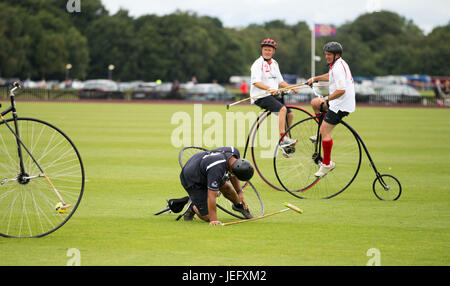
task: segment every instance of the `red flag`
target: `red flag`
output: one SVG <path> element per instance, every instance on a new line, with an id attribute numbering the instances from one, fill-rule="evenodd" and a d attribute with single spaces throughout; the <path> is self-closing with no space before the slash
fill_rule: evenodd
<path id="1" fill-rule="evenodd" d="M 321 24 L 315 24 L 315 37 L 326 37 L 335 36 L 336 34 L 336 29 L 333 25 Z"/>

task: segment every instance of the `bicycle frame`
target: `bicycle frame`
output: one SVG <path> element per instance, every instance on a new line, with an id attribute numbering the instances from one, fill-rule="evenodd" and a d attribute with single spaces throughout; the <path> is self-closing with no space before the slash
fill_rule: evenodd
<path id="1" fill-rule="evenodd" d="M 23 179 L 26 174 L 23 162 L 22 146 L 23 144 L 20 139 L 19 133 L 19 129 L 17 121 L 18 116 L 17 115 L 17 111 L 15 102 L 15 98 L 14 91 L 18 89 L 20 87 L 19 86 L 15 84 L 14 88 L 11 89 L 10 94 L 10 98 L 11 106 L 8 107 L 5 111 L 1 112 L 1 116 L 0 117 L 1 119 L 15 136 L 17 145 L 20 171 L 19 180 Z M 15 131 L 11 128 L 4 118 L 5 115 L 12 112 L 12 116 L 14 123 L 14 127 Z M 35 162 L 42 173 L 42 170 L 35 160 Z M 30 155 L 34 161 L 34 158 Z M 24 148 L 26 148 L 25 145 Z"/>
<path id="2" fill-rule="evenodd" d="M 346 125 L 355 137 L 360 145 L 362 145 L 365 152 L 375 173 L 376 176 L 380 181 L 384 188 L 386 188 L 386 184 L 382 178 L 381 175 L 376 167 L 372 158 L 364 142 L 361 137 L 356 131 L 356 130 L 343 120 L 342 119 L 340 123 Z M 313 158 L 317 164 L 321 160 L 320 156 L 321 152 L 321 142 L 320 127 L 323 121 L 324 116 L 323 114 L 324 112 L 321 103 L 320 109 L 321 111 L 317 117 L 318 122 L 317 137 L 315 148 L 315 153 L 313 154 Z M 314 94 L 320 98 L 323 96 L 315 91 L 313 87 L 312 87 Z"/>
<path id="3" fill-rule="evenodd" d="M 14 91 L 21 87 L 17 81 L 14 86 L 10 91 L 10 98 L 11 106 L 4 111 L 0 113 L 0 118 L 7 127 L 12 133 L 15 136 L 17 145 L 19 161 L 20 173 L 17 178 L 20 184 L 24 184 L 28 183 L 31 177 L 25 172 L 23 161 L 23 157 L 22 148 L 26 151 L 35 164 L 42 174 L 38 175 L 38 177 L 45 177 L 47 181 L 51 187 L 62 204 L 63 204 L 63 208 L 68 208 L 72 205 L 65 203 L 61 195 L 52 182 L 38 163 L 37 161 L 28 149 L 24 144 L 20 138 L 19 134 L 17 110 L 16 108 Z M 12 111 L 12 115 L 14 123 L 14 130 L 8 123 L 4 116 Z"/>
<path id="4" fill-rule="evenodd" d="M 380 182 L 386 190 L 386 184 L 382 178 L 382 177 L 375 165 L 375 164 L 364 142 L 360 136 L 356 131 L 356 130 L 349 125 L 350 124 L 345 123 L 350 130 L 357 139 L 361 145 L 362 145 L 365 152 L 374 171 L 376 176 L 380 181 Z"/>

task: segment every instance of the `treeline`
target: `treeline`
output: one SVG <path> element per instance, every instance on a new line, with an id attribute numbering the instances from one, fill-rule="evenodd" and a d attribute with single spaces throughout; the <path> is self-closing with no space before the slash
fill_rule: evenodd
<path id="1" fill-rule="evenodd" d="M 147 15 L 137 18 L 131 17 L 125 9 L 111 15 L 99 0 L 81 0 L 81 13 L 69 13 L 66 9 L 67 1 L 55 0 L 3 0 L 0 4 L 0 77 L 13 77 L 37 79 L 64 79 L 66 72 L 66 64 L 71 63 L 70 77 L 79 79 L 106 78 L 109 64 L 115 65 L 114 79 L 123 81 L 136 80 L 152 81 L 159 79 L 166 81 L 186 81 L 195 75 L 200 82 L 220 81 L 226 83 L 231 75 L 248 75 L 250 66 L 260 53 L 259 43 L 263 38 L 270 37 L 276 40 L 279 46 L 275 57 L 280 64 L 283 73 L 308 77 L 310 73 L 310 63 L 311 31 L 306 22 L 300 21 L 294 25 L 288 25 L 282 20 L 271 21 L 263 24 L 253 24 L 241 29 L 224 27 L 219 19 L 188 12 L 178 11 L 165 16 Z M 340 41 L 344 47 L 344 58 L 350 63 L 354 76 L 373 76 L 393 74 L 411 74 L 450 75 L 450 65 L 444 63 L 450 56 L 450 24 L 435 28 L 427 36 L 411 21 L 395 13 L 384 11 L 362 15 L 353 21 L 340 25 L 334 38 L 316 38 L 316 53 L 323 59 L 316 64 L 316 73 L 325 72 L 327 68 L 321 49 L 325 42 L 331 40 Z"/>

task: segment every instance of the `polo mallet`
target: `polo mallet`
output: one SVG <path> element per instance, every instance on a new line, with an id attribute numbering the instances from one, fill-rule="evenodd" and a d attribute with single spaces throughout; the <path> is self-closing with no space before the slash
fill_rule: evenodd
<path id="1" fill-rule="evenodd" d="M 252 97 L 245 98 L 241 100 L 226 105 L 226 106 L 228 110 L 230 106 L 236 105 L 243 102 L 247 101 L 251 99 L 256 99 L 264 95 L 270 94 L 267 91 Z M 293 89 L 297 87 L 305 86 L 308 83 L 300 83 L 302 84 L 298 84 L 283 88 L 278 89 L 277 92 L 287 91 L 288 90 Z"/>
<path id="2" fill-rule="evenodd" d="M 262 96 L 265 95 L 269 94 L 267 91 L 265 92 L 252 97 L 248 97 L 243 99 L 226 105 L 227 109 L 228 110 L 230 106 L 236 105 L 249 100 L 252 99 L 257 99 Z M 276 90 L 277 92 L 281 92 L 290 90 L 296 88 L 305 88 L 310 87 L 307 83 L 303 83 L 294 85 Z M 318 87 L 327 86 L 329 85 L 315 85 L 315 87 Z"/>
<path id="3" fill-rule="evenodd" d="M 288 208 L 272 213 L 258 217 L 253 218 L 249 219 L 232 222 L 227 223 L 223 223 L 222 226 L 232 225 L 235 224 L 253 221 L 257 220 L 271 216 L 285 212 L 289 210 L 293 210 L 298 213 L 301 214 L 303 213 L 303 210 L 289 203 L 285 202 L 283 205 L 287 206 Z"/>

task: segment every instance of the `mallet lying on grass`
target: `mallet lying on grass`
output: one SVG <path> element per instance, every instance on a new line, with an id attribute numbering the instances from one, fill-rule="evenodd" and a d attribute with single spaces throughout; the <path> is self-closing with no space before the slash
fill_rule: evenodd
<path id="1" fill-rule="evenodd" d="M 241 223 L 248 222 L 261 219 L 264 218 L 281 213 L 289 210 L 293 210 L 300 214 L 304 213 L 303 212 L 303 210 L 289 203 L 286 202 L 283 204 L 289 208 L 285 209 L 272 213 L 258 217 L 233 222 L 225 223 L 221 224 L 224 226 Z"/>

